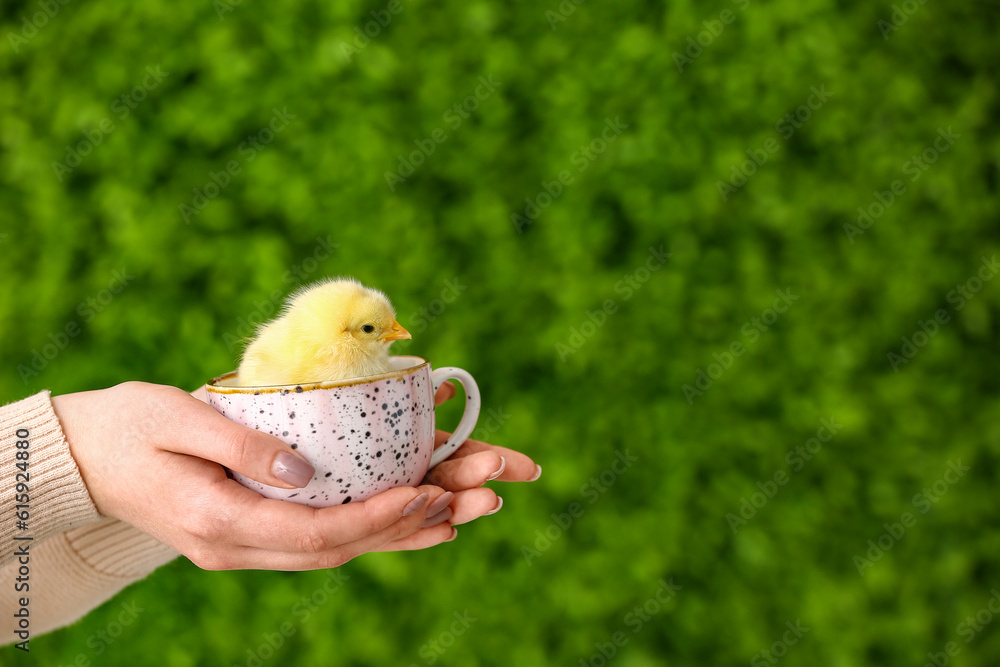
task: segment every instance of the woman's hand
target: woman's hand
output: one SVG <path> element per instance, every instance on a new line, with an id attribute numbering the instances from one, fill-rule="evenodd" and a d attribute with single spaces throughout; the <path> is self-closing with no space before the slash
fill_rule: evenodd
<path id="1" fill-rule="evenodd" d="M 292 489 L 309 483 L 313 468 L 281 440 L 230 421 L 205 404 L 204 387 L 192 395 L 173 387 L 130 381 L 109 389 L 53 397 L 53 404 L 85 482 L 99 512 L 131 524 L 177 550 L 203 569 L 261 569 L 300 570 L 336 567 L 367 551 L 427 548 L 456 537 L 453 526 L 500 509 L 493 490 L 477 488 L 506 462 L 499 479 L 514 481 L 532 479 L 539 470 L 525 455 L 469 440 L 451 458 L 431 472 L 434 479 L 421 486 L 394 488 L 365 501 L 321 509 L 265 498 L 227 477 L 222 465 L 267 485 Z M 454 395 L 454 387 L 446 382 L 436 397 L 440 402 Z M 448 436 L 438 431 L 438 445 Z"/>
<path id="2" fill-rule="evenodd" d="M 423 481 L 443 488 L 449 491 L 436 501 L 443 509 L 435 516 L 428 510 L 428 525 L 435 520 L 448 521 L 452 526 L 463 524 L 485 515 L 494 514 L 502 508 L 503 500 L 493 490 L 482 486 L 489 481 L 534 481 L 541 476 L 541 467 L 526 455 L 510 449 L 474 440 L 467 440 L 456 452 L 429 472 Z M 387 549 L 406 548 L 402 545 L 419 545 L 432 538 L 419 533 L 389 543 Z M 456 390 L 452 382 L 443 382 L 435 396 L 435 403 L 439 405 L 455 396 Z M 437 430 L 435 447 L 443 445 L 451 434 L 445 431 Z M 444 506 L 446 497 L 450 501 Z"/>
<path id="3" fill-rule="evenodd" d="M 321 509 L 265 498 L 227 477 L 223 465 L 263 483 L 288 489 L 308 484 L 313 468 L 281 440 L 230 421 L 202 402 L 176 387 L 129 382 L 109 389 L 53 397 L 53 403 L 85 483 L 100 513 L 126 521 L 180 552 L 203 569 L 261 569 L 302 570 L 337 567 L 354 557 L 419 532 L 427 510 L 445 491 L 433 485 L 395 488 L 365 501 Z M 453 539 L 453 529 L 446 524 L 423 530 L 423 547 Z"/>

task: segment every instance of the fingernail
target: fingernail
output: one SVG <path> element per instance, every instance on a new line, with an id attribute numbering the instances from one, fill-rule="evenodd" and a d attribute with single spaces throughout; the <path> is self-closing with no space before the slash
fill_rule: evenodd
<path id="1" fill-rule="evenodd" d="M 495 480 L 500 477 L 503 473 L 505 469 L 506 463 L 505 458 L 501 456 L 501 463 L 499 468 L 497 471 L 487 478 L 487 481 L 491 481 Z"/>
<path id="2" fill-rule="evenodd" d="M 542 471 L 542 470 L 541 466 L 536 464 L 536 471 L 534 476 L 527 481 L 532 482 L 533 482 L 537 480 L 541 477 Z"/>
<path id="3" fill-rule="evenodd" d="M 407 504 L 402 511 L 402 516 L 409 516 L 411 515 L 423 507 L 429 499 L 429 493 L 421 493 Z"/>
<path id="4" fill-rule="evenodd" d="M 445 540 L 445 542 L 450 542 L 456 539 L 457 537 L 457 529 L 453 527 L 452 528 L 452 533 L 450 537 Z"/>
<path id="5" fill-rule="evenodd" d="M 502 508 L 503 504 L 503 498 L 498 496 L 498 502 L 495 508 L 490 511 L 485 513 L 485 515 L 491 515 L 496 513 Z"/>
<path id="6" fill-rule="evenodd" d="M 431 516 L 425 519 L 421 526 L 423 528 L 435 526 L 448 520 L 453 517 L 453 512 L 451 508 L 447 508 L 433 516 Z"/>
<path id="7" fill-rule="evenodd" d="M 306 486 L 310 481 L 315 473 L 315 468 L 303 459 L 288 452 L 281 452 L 275 459 L 272 466 L 272 474 L 279 479 L 298 488 Z"/>
<path id="8" fill-rule="evenodd" d="M 454 493 L 449 491 L 435 499 L 428 507 L 425 515 L 431 518 L 448 506 L 454 497 Z"/>

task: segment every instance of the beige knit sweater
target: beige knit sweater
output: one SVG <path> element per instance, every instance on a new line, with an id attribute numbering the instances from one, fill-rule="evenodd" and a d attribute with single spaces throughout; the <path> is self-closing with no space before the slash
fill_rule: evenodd
<path id="1" fill-rule="evenodd" d="M 25 636 L 17 634 L 19 619 L 14 616 L 27 604 L 30 637 L 67 625 L 115 595 L 122 589 L 178 556 L 177 552 L 130 525 L 99 514 L 92 501 L 51 404 L 48 391 L 0 408 L 0 619 L 0 643 L 22 642 Z M 27 450 L 27 504 L 16 483 L 24 481 L 24 456 L 18 460 L 17 455 Z M 27 511 L 26 528 L 19 525 L 18 512 Z"/>

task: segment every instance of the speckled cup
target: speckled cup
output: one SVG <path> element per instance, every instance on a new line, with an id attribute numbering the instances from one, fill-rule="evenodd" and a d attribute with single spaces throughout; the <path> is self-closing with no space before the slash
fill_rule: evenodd
<path id="1" fill-rule="evenodd" d="M 419 484 L 428 470 L 450 456 L 472 433 L 482 405 L 477 385 L 471 375 L 462 369 L 444 367 L 432 371 L 429 362 L 416 356 L 395 356 L 391 358 L 392 371 L 381 375 L 338 381 L 285 386 L 241 387 L 235 371 L 214 379 L 207 386 L 209 404 L 221 414 L 238 423 L 278 437 L 302 454 L 317 470 L 307 487 L 289 490 L 262 484 L 233 471 L 234 479 L 268 498 L 287 500 L 315 507 L 325 507 L 366 499 L 393 487 Z M 466 396 L 465 412 L 456 430 L 444 445 L 434 450 L 435 430 L 434 395 L 439 385 L 450 378 L 462 383 Z"/>

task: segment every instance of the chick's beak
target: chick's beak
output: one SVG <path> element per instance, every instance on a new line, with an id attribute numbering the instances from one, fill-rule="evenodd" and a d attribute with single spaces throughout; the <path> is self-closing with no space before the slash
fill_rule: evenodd
<path id="1" fill-rule="evenodd" d="M 382 341 L 392 341 L 404 339 L 412 339 L 412 335 L 395 320 L 393 320 L 393 324 L 390 330 L 386 334 L 382 336 Z"/>

